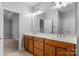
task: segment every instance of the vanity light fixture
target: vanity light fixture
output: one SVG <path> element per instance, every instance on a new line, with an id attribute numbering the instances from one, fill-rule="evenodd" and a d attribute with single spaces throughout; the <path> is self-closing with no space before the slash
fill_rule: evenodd
<path id="1" fill-rule="evenodd" d="M 51 2 L 49 5 L 50 8 L 54 9 L 58 8 L 65 7 L 69 4 L 72 4 L 72 2 Z M 31 14 L 36 15 L 41 14 L 43 11 L 42 12 L 39 8 L 35 8 L 34 10 L 33 8 L 33 13 Z"/>
<path id="2" fill-rule="evenodd" d="M 34 9 L 32 14 L 35 15 L 41 14 L 43 12 L 39 10 L 41 9 L 37 8 L 35 9 Z"/>
<path id="3" fill-rule="evenodd" d="M 68 4 L 72 4 L 72 2 L 52 2 L 50 5 L 50 7 L 55 8 L 59 8 L 67 6 Z"/>

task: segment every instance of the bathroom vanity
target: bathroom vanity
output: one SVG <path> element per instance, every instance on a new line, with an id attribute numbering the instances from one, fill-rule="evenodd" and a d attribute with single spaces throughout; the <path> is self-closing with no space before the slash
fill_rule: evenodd
<path id="1" fill-rule="evenodd" d="M 38 56 L 76 56 L 76 44 L 77 44 L 77 41 L 76 40 L 78 39 L 75 36 L 69 36 L 69 35 L 67 36 L 65 35 L 65 37 L 61 38 L 58 37 L 58 35 L 55 34 L 24 34 L 24 48 L 25 48 L 25 50 L 29 51 L 31 53 Z M 69 36 L 69 37 L 68 36 Z"/>

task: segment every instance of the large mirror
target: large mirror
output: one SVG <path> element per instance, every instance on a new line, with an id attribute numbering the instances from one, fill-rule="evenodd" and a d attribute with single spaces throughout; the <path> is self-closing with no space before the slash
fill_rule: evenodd
<path id="1" fill-rule="evenodd" d="M 38 33 L 36 32 L 42 33 L 46 33 L 59 34 L 70 34 L 74 35 L 76 32 L 76 15 L 75 17 L 76 13 L 76 3 L 75 2 L 72 4 L 70 4 L 64 7 L 53 9 L 51 8 L 38 15 L 34 16 L 35 18 L 33 21 L 32 29 L 34 33 L 35 32 Z"/>

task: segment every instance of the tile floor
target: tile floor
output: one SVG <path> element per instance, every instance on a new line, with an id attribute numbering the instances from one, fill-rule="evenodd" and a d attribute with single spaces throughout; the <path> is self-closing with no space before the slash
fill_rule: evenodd
<path id="1" fill-rule="evenodd" d="M 18 51 L 18 41 L 13 39 L 6 39 L 4 40 L 4 44 L 5 48 L 4 46 L 4 52 L 5 56 L 33 56 L 33 54 L 29 53 L 29 52 L 24 50 Z"/>

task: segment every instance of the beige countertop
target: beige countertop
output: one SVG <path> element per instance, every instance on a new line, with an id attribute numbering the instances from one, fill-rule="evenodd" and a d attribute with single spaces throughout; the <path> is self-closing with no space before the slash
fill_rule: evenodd
<path id="1" fill-rule="evenodd" d="M 51 40 L 61 41 L 70 43 L 77 44 L 77 36 L 73 35 L 64 35 L 64 37 L 62 37 L 60 38 L 59 34 L 52 34 L 40 33 L 35 34 L 31 33 L 24 33 L 24 35 L 28 35 L 37 37 L 46 38 L 50 39 Z M 62 36 L 63 36 L 63 35 L 62 35 Z"/>

